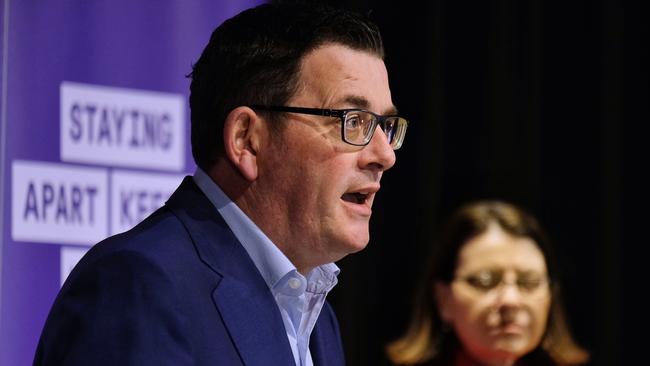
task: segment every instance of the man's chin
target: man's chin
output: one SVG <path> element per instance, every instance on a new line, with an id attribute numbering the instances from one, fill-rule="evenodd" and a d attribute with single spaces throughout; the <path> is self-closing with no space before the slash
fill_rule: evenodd
<path id="1" fill-rule="evenodd" d="M 369 242 L 369 233 L 361 231 L 359 232 L 353 232 L 346 236 L 342 242 L 342 246 L 347 254 L 356 253 L 366 248 Z"/>

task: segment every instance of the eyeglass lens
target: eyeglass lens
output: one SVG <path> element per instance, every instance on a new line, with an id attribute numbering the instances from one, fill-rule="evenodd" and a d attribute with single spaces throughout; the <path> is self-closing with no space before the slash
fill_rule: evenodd
<path id="1" fill-rule="evenodd" d="M 479 290 L 486 292 L 496 288 L 505 282 L 505 274 L 503 270 L 482 270 L 466 277 L 465 280 L 469 285 Z M 516 273 L 516 279 L 514 284 L 523 292 L 532 292 L 542 287 L 546 282 L 546 278 L 544 275 L 530 271 L 525 271 Z"/>
<path id="2" fill-rule="evenodd" d="M 376 128 L 377 122 L 377 117 L 373 114 L 361 111 L 351 111 L 346 114 L 344 123 L 345 129 L 344 133 L 347 141 L 356 144 L 364 144 L 370 141 Z M 401 145 L 401 140 L 403 136 L 407 121 L 401 122 L 399 117 L 391 117 L 384 120 L 380 125 L 387 138 L 390 145 L 397 150 Z"/>

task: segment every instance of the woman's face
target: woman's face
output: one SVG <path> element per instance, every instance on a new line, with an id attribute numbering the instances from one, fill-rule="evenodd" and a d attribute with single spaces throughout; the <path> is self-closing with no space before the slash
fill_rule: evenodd
<path id="1" fill-rule="evenodd" d="M 449 284 L 440 283 L 436 284 L 436 299 L 443 321 L 452 327 L 468 354 L 473 358 L 485 364 L 506 365 L 510 364 L 533 349 L 538 345 L 545 330 L 551 298 L 544 256 L 534 241 L 530 238 L 513 236 L 505 232 L 496 224 L 491 224 L 486 231 L 466 242 L 460 251 L 454 280 Z"/>

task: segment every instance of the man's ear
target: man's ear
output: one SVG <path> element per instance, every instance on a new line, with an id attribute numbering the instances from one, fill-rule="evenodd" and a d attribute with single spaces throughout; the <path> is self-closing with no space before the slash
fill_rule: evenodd
<path id="1" fill-rule="evenodd" d="M 450 285 L 445 283 L 441 281 L 437 281 L 434 285 L 433 292 L 433 296 L 436 303 L 439 314 L 443 322 L 447 323 L 451 323 L 452 313 L 451 305 L 450 301 L 451 297 L 451 292 Z"/>
<path id="2" fill-rule="evenodd" d="M 258 173 L 258 161 L 257 157 L 263 136 L 266 132 L 264 124 L 260 117 L 249 107 L 242 106 L 234 109 L 227 115 L 224 125 L 223 135 L 224 141 L 224 149 L 227 157 L 245 179 L 249 181 L 253 181 L 257 179 Z"/>

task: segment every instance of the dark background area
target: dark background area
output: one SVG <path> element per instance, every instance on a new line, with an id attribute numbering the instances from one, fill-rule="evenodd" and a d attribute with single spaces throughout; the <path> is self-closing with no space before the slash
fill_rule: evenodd
<path id="1" fill-rule="evenodd" d="M 384 176 L 381 192 L 375 202 L 369 247 L 340 261 L 339 284 L 329 297 L 339 317 L 349 365 L 386 365 L 383 350 L 386 343 L 402 334 L 409 319 L 414 291 L 438 229 L 450 212 L 464 202 L 476 199 L 503 199 L 525 206 L 540 219 L 556 246 L 562 272 L 564 299 L 576 340 L 592 353 L 592 365 L 632 364 L 635 351 L 644 351 L 641 342 L 647 309 L 645 297 L 645 239 L 642 234 L 645 223 L 647 134 L 643 132 L 649 120 L 650 80 L 648 69 L 648 18 L 640 4 L 599 1 L 546 2 L 542 1 L 407 1 L 378 3 L 366 0 L 328 2 L 367 13 L 379 24 L 384 37 L 393 102 L 412 121 L 395 167 Z"/>

